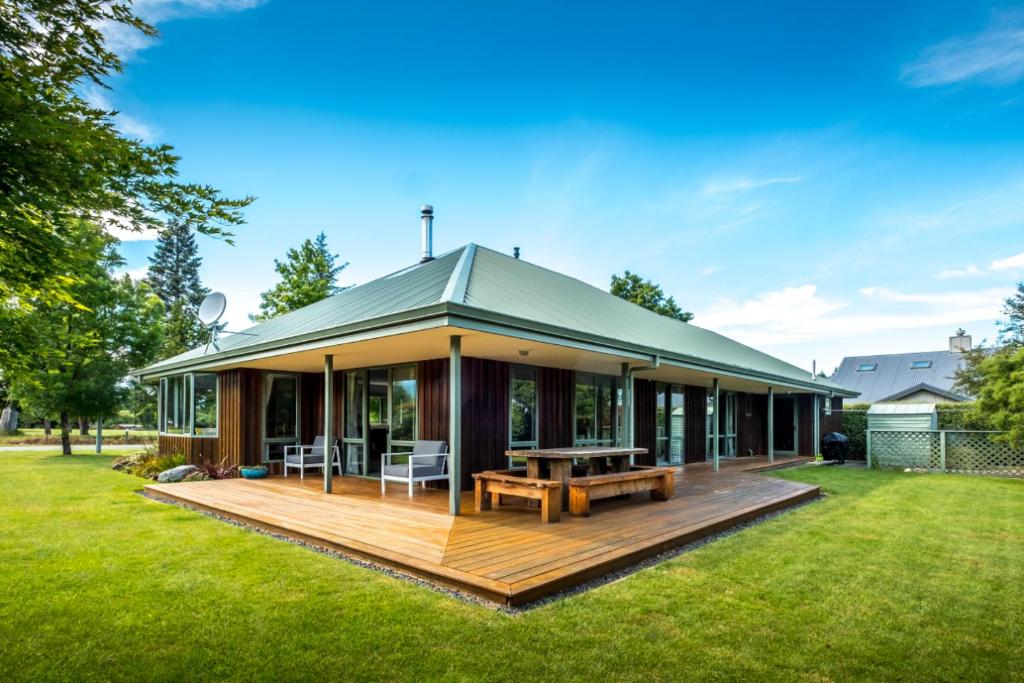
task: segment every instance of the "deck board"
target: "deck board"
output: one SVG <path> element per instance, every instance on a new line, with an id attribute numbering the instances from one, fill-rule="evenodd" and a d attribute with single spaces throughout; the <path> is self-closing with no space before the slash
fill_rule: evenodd
<path id="1" fill-rule="evenodd" d="M 590 518 L 564 516 L 559 524 L 541 524 L 537 509 L 511 508 L 474 513 L 471 493 L 463 493 L 463 515 L 454 518 L 447 512 L 448 496 L 446 491 L 418 489 L 410 499 L 404 487 L 391 487 L 383 498 L 377 481 L 335 476 L 332 495 L 322 493 L 320 478 L 273 477 L 262 481 L 230 480 L 150 485 L 145 488 L 151 496 L 186 503 L 267 529 L 387 565 L 413 575 L 471 592 L 504 604 L 522 604 L 731 527 L 758 516 L 818 496 L 818 487 L 765 476 L 766 458 L 727 459 L 717 474 L 705 463 L 677 468 L 675 497 L 668 501 L 652 501 L 644 494 L 635 494 L 628 500 L 595 501 Z M 777 464 L 793 463 L 800 458 L 778 458 Z"/>

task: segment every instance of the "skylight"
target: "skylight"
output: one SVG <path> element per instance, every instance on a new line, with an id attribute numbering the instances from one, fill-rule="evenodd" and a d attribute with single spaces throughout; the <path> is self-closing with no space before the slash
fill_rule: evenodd
<path id="1" fill-rule="evenodd" d="M 877 363 L 866 363 L 864 364 L 860 364 L 857 369 L 857 372 L 871 372 L 877 369 Z"/>
<path id="2" fill-rule="evenodd" d="M 911 369 L 928 369 L 932 367 L 932 361 L 928 360 L 919 360 L 911 362 Z"/>

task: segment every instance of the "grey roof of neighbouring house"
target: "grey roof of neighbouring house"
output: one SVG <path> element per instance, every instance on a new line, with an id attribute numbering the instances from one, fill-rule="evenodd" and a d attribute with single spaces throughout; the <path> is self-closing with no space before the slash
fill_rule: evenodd
<path id="1" fill-rule="evenodd" d="M 370 322 L 383 324 L 415 314 L 474 317 L 511 326 L 526 325 L 579 338 L 592 339 L 621 349 L 640 349 L 680 360 L 695 359 L 718 367 L 768 378 L 781 378 L 798 385 L 844 393 L 843 388 L 824 380 L 812 380 L 809 372 L 709 330 L 661 316 L 572 277 L 472 244 L 348 290 L 245 330 L 250 336 L 234 334 L 221 338 L 220 351 L 206 354 L 203 346 L 146 368 L 141 374 L 152 375 L 166 369 L 185 369 L 190 362 L 215 360 L 273 348 L 278 349 L 314 339 L 345 335 L 346 331 Z"/>
<path id="2" fill-rule="evenodd" d="M 954 401 L 964 401 L 970 399 L 954 391 L 953 387 L 955 375 L 965 361 L 962 353 L 948 351 L 925 352 L 846 357 L 830 379 L 835 383 L 860 393 L 859 401 L 874 403 L 889 400 L 894 401 L 920 391 L 929 391 Z M 911 368 L 914 361 L 931 361 L 931 367 L 922 369 Z M 875 365 L 876 369 L 869 371 L 857 371 L 863 365 Z"/>

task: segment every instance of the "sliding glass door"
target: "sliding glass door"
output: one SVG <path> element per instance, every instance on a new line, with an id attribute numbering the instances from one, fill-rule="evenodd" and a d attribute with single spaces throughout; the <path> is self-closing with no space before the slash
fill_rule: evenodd
<path id="1" fill-rule="evenodd" d="M 706 455 L 707 459 L 713 458 L 714 426 L 713 420 L 718 419 L 719 437 L 719 457 L 735 457 L 737 453 L 737 422 L 736 418 L 737 394 L 733 391 L 719 391 L 719 398 L 720 406 L 715 406 L 713 392 L 708 392 L 707 406 L 706 438 L 707 448 Z"/>
<path id="2" fill-rule="evenodd" d="M 418 407 L 416 365 L 399 366 L 345 371 L 345 419 L 343 440 L 345 457 L 344 467 L 346 474 L 376 478 L 380 476 L 384 453 L 404 453 L 412 450 L 418 434 Z M 396 458 L 394 462 L 401 462 L 401 458 Z"/>
<path id="3" fill-rule="evenodd" d="M 263 406 L 262 462 L 280 462 L 283 458 L 285 446 L 299 444 L 299 402 L 298 379 L 297 375 L 266 372 L 263 376 L 263 388 L 262 392 Z"/>
<path id="4" fill-rule="evenodd" d="M 683 386 L 658 383 L 656 387 L 656 457 L 658 464 L 664 465 L 673 464 L 682 464 L 683 460 L 685 429 L 685 395 Z"/>

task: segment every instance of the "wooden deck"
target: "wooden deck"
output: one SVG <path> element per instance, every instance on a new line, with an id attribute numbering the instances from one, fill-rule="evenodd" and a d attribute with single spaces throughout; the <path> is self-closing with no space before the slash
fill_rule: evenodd
<path id="1" fill-rule="evenodd" d="M 463 494 L 463 515 L 454 518 L 447 513 L 448 492 L 418 489 L 410 500 L 403 485 L 390 487 L 386 497 L 380 495 L 379 482 L 351 477 L 335 477 L 333 494 L 323 494 L 321 478 L 275 477 L 260 481 L 239 479 L 146 486 L 150 496 L 193 505 L 258 527 L 315 544 L 508 605 L 523 604 L 624 567 L 677 546 L 689 543 L 756 517 L 818 496 L 818 487 L 783 480 L 754 473 L 767 465 L 765 457 L 723 460 L 717 476 L 705 462 L 677 469 L 676 496 L 665 502 L 650 501 L 641 493 L 628 500 L 596 501 L 588 518 L 564 516 L 558 524 L 542 524 L 535 509 L 510 508 L 474 513 L 471 493 Z M 791 464 L 808 458 L 776 458 L 776 465 Z"/>

